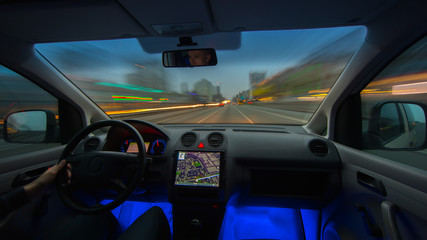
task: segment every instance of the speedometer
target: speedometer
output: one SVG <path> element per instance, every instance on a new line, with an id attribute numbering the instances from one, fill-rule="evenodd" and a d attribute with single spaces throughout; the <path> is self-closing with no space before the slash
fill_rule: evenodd
<path id="1" fill-rule="evenodd" d="M 139 150 L 138 149 L 137 142 L 135 140 L 131 139 L 128 139 L 124 141 L 121 146 L 120 149 L 121 152 L 132 153 L 138 153 Z M 144 142 L 146 150 L 148 150 L 149 144 L 151 143 L 147 142 Z"/>
<path id="2" fill-rule="evenodd" d="M 150 155 L 154 156 L 158 155 L 162 155 L 164 153 L 167 144 L 165 140 L 161 139 L 156 139 L 158 140 L 153 141 L 150 146 L 149 151 L 148 151 Z"/>
<path id="3" fill-rule="evenodd" d="M 135 141 L 132 139 L 128 139 L 124 141 L 121 146 L 120 149 L 121 152 L 132 153 L 138 153 L 138 149 L 136 141 Z"/>

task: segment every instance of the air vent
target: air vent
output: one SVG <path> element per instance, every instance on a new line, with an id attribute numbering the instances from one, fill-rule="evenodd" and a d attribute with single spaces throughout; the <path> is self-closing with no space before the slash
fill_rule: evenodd
<path id="1" fill-rule="evenodd" d="M 314 140 L 310 142 L 309 146 L 312 153 L 318 156 L 323 156 L 327 155 L 328 151 L 328 146 L 324 141 L 318 140 Z"/>
<path id="2" fill-rule="evenodd" d="M 190 133 L 186 133 L 181 137 L 181 141 L 182 145 L 186 147 L 190 147 L 194 145 L 196 141 L 197 137 L 195 133 L 191 133 L 190 131 Z"/>
<path id="3" fill-rule="evenodd" d="M 88 140 L 87 140 L 85 144 L 84 145 L 84 151 L 86 152 L 90 152 L 95 151 L 98 147 L 100 143 L 100 140 L 97 138 L 92 138 Z"/>
<path id="4" fill-rule="evenodd" d="M 224 138 L 222 134 L 218 133 L 213 133 L 211 134 L 210 134 L 208 138 L 208 142 L 209 146 L 214 147 L 218 147 L 222 145 Z"/>

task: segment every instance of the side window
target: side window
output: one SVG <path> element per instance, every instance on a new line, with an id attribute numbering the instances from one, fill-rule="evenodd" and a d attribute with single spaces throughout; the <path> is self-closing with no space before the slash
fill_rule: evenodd
<path id="1" fill-rule="evenodd" d="M 425 37 L 404 52 L 392 62 L 361 92 L 362 106 L 362 149 L 371 153 L 379 155 L 397 161 L 427 170 L 427 159 L 425 158 L 426 140 L 427 85 L 427 37 Z"/>
<path id="2" fill-rule="evenodd" d="M 4 158 L 18 155 L 53 147 L 60 145 L 58 139 L 59 133 L 58 100 L 35 84 L 11 70 L 5 67 L 0 65 L 0 161 Z M 49 131 L 46 130 L 46 126 L 49 126 Z M 7 116 L 9 120 L 6 120 Z"/>

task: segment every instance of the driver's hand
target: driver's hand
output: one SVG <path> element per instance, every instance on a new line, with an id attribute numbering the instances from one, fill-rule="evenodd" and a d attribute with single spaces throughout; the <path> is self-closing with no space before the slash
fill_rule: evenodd
<path id="1" fill-rule="evenodd" d="M 24 189 L 27 194 L 27 196 L 32 198 L 37 196 L 43 192 L 50 184 L 52 184 L 56 177 L 59 171 L 66 165 L 66 161 L 63 159 L 59 164 L 55 165 L 47 170 L 45 172 L 32 182 L 24 186 Z M 71 177 L 71 167 L 68 163 L 67 167 L 67 171 L 66 171 L 68 182 L 69 184 Z"/>

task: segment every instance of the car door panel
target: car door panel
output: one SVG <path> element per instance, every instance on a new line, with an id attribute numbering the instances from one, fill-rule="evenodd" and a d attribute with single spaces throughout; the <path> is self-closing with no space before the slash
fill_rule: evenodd
<path id="1" fill-rule="evenodd" d="M 342 194 L 328 207 L 323 211 L 323 237 L 332 227 L 342 239 L 400 239 L 421 239 L 427 235 L 427 231 L 425 227 L 427 223 L 427 183 L 427 176 L 424 171 L 399 163 L 344 146 L 340 144 L 336 144 L 342 160 Z M 367 185 L 360 183 L 360 172 L 379 181 L 384 185 L 385 196 Z M 380 228 L 381 236 L 374 237 L 375 227 Z"/>
<path id="2" fill-rule="evenodd" d="M 60 200 L 53 185 L 46 193 L 36 199 L 32 199 L 30 203 L 14 211 L 7 216 L 3 216 L 0 220 L 0 239 L 21 239 L 25 238 L 30 239 L 40 236 L 53 230 L 59 224 L 66 220 L 72 213 Z M 51 149 L 38 151 L 27 154 L 22 154 L 18 156 L 6 158 L 0 161 L 0 190 L 2 194 L 13 189 L 24 185 L 38 176 L 43 173 L 45 169 L 57 163 L 64 146 L 60 146 Z"/>
<path id="3" fill-rule="evenodd" d="M 0 164 L 0 192 L 4 193 L 10 190 L 14 181 L 17 176 L 42 168 L 56 164 L 64 146 L 59 146 L 54 148 L 39 151 L 26 154 L 23 154 L 12 157 L 1 159 Z M 32 178 L 35 174 L 30 174 Z"/>

